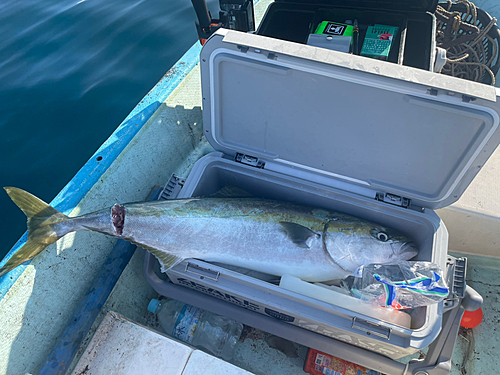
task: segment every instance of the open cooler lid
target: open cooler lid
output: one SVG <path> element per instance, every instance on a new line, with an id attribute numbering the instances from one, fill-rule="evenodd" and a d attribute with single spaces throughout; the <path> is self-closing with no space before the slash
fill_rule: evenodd
<path id="1" fill-rule="evenodd" d="M 428 11 L 432 13 L 437 9 L 438 0 L 299 0 L 277 0 L 278 2 L 323 5 L 361 9 L 382 9 L 404 11 L 419 11 L 421 12 Z"/>
<path id="2" fill-rule="evenodd" d="M 221 29 L 208 40 L 201 53 L 201 67 L 205 134 L 214 148 L 234 157 L 238 153 L 258 158 L 267 163 L 265 168 L 277 170 L 319 181 L 329 180 L 328 184 L 373 197 L 389 194 L 418 207 L 440 208 L 457 201 L 500 142 L 499 118 L 500 107 L 494 87 L 417 69 L 256 35 Z"/>

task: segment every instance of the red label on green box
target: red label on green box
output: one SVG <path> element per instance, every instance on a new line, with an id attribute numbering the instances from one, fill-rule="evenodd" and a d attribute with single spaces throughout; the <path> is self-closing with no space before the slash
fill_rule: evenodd
<path id="1" fill-rule="evenodd" d="M 383 60 L 387 60 L 390 51 L 398 31 L 398 27 L 379 25 L 372 26 L 369 26 L 365 37 L 360 55 Z"/>

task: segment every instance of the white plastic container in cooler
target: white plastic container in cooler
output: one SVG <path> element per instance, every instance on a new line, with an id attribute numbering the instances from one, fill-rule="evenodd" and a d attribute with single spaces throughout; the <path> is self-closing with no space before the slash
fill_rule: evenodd
<path id="1" fill-rule="evenodd" d="M 208 140 L 217 151 L 204 157 L 196 163 L 177 198 L 210 195 L 227 184 L 234 185 L 257 196 L 294 202 L 347 213 L 398 230 L 418 243 L 419 253 L 415 260 L 431 261 L 446 269 L 448 234 L 444 224 L 433 210 L 450 205 L 458 199 L 500 142 L 498 92 L 492 87 L 422 70 L 255 35 L 220 29 L 203 46 L 200 60 L 202 80 L 204 128 Z M 397 359 L 426 347 L 436 338 L 442 327 L 443 303 L 411 310 L 411 327 L 403 327 L 369 313 L 364 314 L 281 288 L 277 285 L 199 260 L 188 260 L 166 272 L 172 282 L 297 326 Z M 163 281 L 155 276 L 149 282 L 161 293 Z"/>

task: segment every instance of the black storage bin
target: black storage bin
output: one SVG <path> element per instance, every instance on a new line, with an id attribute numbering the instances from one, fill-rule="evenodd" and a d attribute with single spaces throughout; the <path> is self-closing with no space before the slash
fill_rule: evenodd
<path id="1" fill-rule="evenodd" d="M 306 44 L 309 34 L 323 21 L 330 21 L 343 23 L 347 20 L 357 19 L 360 26 L 360 33 L 359 38 L 361 47 L 366 31 L 366 26 L 377 24 L 396 26 L 400 28 L 388 57 L 388 61 L 408 66 L 432 71 L 434 63 L 435 49 L 435 21 L 434 12 L 437 6 L 437 0 L 300 0 L 278 0 L 269 6 L 257 32 L 260 35 Z"/>

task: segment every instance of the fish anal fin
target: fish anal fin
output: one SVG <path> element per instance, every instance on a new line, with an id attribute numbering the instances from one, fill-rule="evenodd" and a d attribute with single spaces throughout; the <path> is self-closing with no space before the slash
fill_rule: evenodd
<path id="1" fill-rule="evenodd" d="M 310 239 L 321 236 L 319 234 L 306 227 L 295 223 L 282 221 L 278 223 L 283 227 L 283 228 L 291 241 L 298 246 L 304 248 L 309 249 L 311 245 L 310 243 Z"/>
<path id="2" fill-rule="evenodd" d="M 154 255 L 159 261 L 161 268 L 161 272 L 165 272 L 171 268 L 178 264 L 184 260 L 184 258 L 159 250 L 151 248 L 146 247 L 142 246 Z"/>

